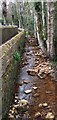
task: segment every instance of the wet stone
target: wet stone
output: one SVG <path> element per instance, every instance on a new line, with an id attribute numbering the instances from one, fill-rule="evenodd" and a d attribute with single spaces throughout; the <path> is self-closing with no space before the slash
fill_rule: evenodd
<path id="1" fill-rule="evenodd" d="M 26 94 L 29 94 L 33 91 L 29 89 L 24 91 Z"/>
<path id="2" fill-rule="evenodd" d="M 10 112 L 9 114 L 9 117 L 7 118 L 14 120 L 15 120 L 14 114 L 13 116 Z"/>
<path id="3" fill-rule="evenodd" d="M 47 107 L 49 105 L 47 103 L 43 103 L 43 107 Z"/>
<path id="4" fill-rule="evenodd" d="M 15 108 L 15 114 L 18 114 L 18 112 Z"/>
<path id="5" fill-rule="evenodd" d="M 34 90 L 38 89 L 36 88 L 38 87 L 33 87 Z"/>
<path id="6" fill-rule="evenodd" d="M 21 101 L 20 99 L 19 105 L 23 107 L 24 106 L 28 104 L 28 101 L 24 99 L 22 99 Z"/>
<path id="7" fill-rule="evenodd" d="M 28 80 L 24 80 L 23 83 L 28 84 L 30 82 Z"/>
<path id="8" fill-rule="evenodd" d="M 52 112 L 48 112 L 46 116 L 46 120 L 55 120 L 55 117 Z"/>
<path id="9" fill-rule="evenodd" d="M 42 116 L 40 112 L 37 112 L 35 115 L 34 120 L 42 120 Z"/>
<path id="10" fill-rule="evenodd" d="M 39 106 L 40 109 L 42 107 L 42 103 L 40 103 Z"/>
<path id="11" fill-rule="evenodd" d="M 15 99 L 18 99 L 18 96 L 15 96 Z"/>
<path id="12" fill-rule="evenodd" d="M 38 69 L 36 69 L 32 68 L 34 69 L 28 69 L 27 72 L 29 75 L 36 75 L 38 71 Z"/>
<path id="13" fill-rule="evenodd" d="M 19 100 L 14 100 L 15 103 L 19 102 L 17 101 Z"/>
<path id="14" fill-rule="evenodd" d="M 19 104 L 17 104 L 13 106 L 15 107 L 13 108 L 18 108 L 19 106 Z"/>
<path id="15" fill-rule="evenodd" d="M 50 109 L 51 107 L 52 106 L 48 106 L 47 109 Z"/>
<path id="16" fill-rule="evenodd" d="M 28 107 L 27 109 L 28 104 L 29 104 L 27 100 L 23 99 L 21 100 L 20 100 L 19 104 L 18 113 L 21 114 L 22 114 L 27 111 Z"/>

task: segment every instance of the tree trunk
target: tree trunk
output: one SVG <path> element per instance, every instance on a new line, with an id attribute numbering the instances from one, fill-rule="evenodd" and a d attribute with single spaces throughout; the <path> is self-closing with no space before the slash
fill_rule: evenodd
<path id="1" fill-rule="evenodd" d="M 34 37 L 37 38 L 36 31 L 36 16 L 34 12 Z"/>
<path id="2" fill-rule="evenodd" d="M 44 23 L 45 25 L 44 18 L 44 1 L 42 0 L 42 16 L 43 28 L 43 36 L 45 33 L 45 28 Z"/>
<path id="3" fill-rule="evenodd" d="M 48 13 L 47 22 L 47 32 L 48 36 L 47 43 L 47 55 L 52 58 L 53 58 L 54 51 L 53 40 L 53 8 L 54 10 L 53 4 L 55 3 L 51 2 L 47 2 L 47 15 Z"/>
<path id="4" fill-rule="evenodd" d="M 36 26 L 36 33 L 39 45 L 43 52 L 45 53 L 45 51 L 44 47 L 43 42 L 40 38 L 38 25 L 38 16 L 36 14 L 35 18 Z"/>

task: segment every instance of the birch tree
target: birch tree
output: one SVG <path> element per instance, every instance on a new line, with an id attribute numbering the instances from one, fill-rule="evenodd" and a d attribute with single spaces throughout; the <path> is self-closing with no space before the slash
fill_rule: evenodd
<path id="1" fill-rule="evenodd" d="M 54 3 L 54 27 L 53 25 L 54 29 L 54 34 L 53 32 L 54 38 L 54 47 L 55 55 L 54 55 L 56 62 L 57 60 L 57 1 L 55 2 Z"/>
<path id="2" fill-rule="evenodd" d="M 52 59 L 54 52 L 53 39 L 53 17 L 54 3 L 52 2 L 47 2 L 47 15 L 48 13 L 47 22 L 47 32 L 48 36 L 47 41 L 47 51 L 48 57 L 49 55 Z"/>

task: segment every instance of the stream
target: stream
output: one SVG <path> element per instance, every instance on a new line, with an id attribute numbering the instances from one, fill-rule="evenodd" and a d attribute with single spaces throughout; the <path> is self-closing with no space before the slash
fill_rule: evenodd
<path id="1" fill-rule="evenodd" d="M 57 102 L 57 93 L 56 95 L 57 89 L 57 82 L 53 79 L 55 78 L 51 77 L 48 73 L 44 78 L 41 78 L 35 74 L 36 75 L 32 75 L 28 74 L 28 69 L 30 69 L 37 66 L 39 64 L 43 62 L 43 61 L 46 62 L 48 61 L 48 58 L 46 57 L 42 57 L 39 55 L 37 55 L 37 51 L 39 54 L 41 51 L 41 49 L 37 45 L 34 39 L 35 38 L 31 38 L 26 44 L 25 49 L 25 51 L 23 55 L 22 60 L 20 64 L 20 68 L 18 76 L 18 81 L 16 89 L 14 102 L 10 109 L 8 115 L 9 113 L 8 117 L 9 115 L 9 120 L 57 120 L 57 108 L 56 104 L 57 106 L 56 100 Z M 47 114 L 50 113 L 51 113 L 53 117 L 52 119 L 47 119 Z M 24 100 L 24 103 L 20 103 L 21 100 Z"/>

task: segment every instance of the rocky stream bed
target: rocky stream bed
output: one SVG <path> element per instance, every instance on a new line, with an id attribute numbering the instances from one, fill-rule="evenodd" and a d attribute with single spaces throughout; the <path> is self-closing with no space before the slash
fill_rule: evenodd
<path id="1" fill-rule="evenodd" d="M 26 43 L 25 50 L 24 54 L 23 55 L 22 60 L 20 64 L 20 68 L 18 77 L 18 81 L 16 85 L 16 89 L 14 102 L 13 103 L 11 107 L 10 105 L 10 109 L 8 115 L 8 120 L 57 120 L 57 106 L 56 108 L 57 103 L 56 99 L 57 99 L 56 93 L 57 83 L 54 79 L 53 74 L 54 73 L 52 65 L 49 60 L 46 56 L 46 55 L 43 54 L 39 46 L 37 46 L 37 44 L 34 39 L 35 38 L 30 38 L 28 42 L 30 43 Z"/>

